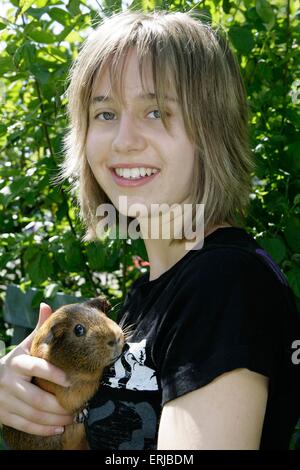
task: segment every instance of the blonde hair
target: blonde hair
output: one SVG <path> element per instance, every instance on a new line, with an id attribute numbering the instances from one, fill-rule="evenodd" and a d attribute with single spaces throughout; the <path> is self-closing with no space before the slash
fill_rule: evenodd
<path id="1" fill-rule="evenodd" d="M 222 34 L 214 30 L 207 24 L 194 17 L 192 12 L 185 13 L 157 11 L 152 13 L 132 12 L 127 11 L 105 18 L 84 44 L 70 71 L 70 84 L 68 90 L 68 108 L 70 127 L 65 139 L 65 156 L 61 173 L 63 178 L 72 177 L 77 189 L 82 218 L 87 228 L 86 239 L 95 239 L 97 222 L 96 209 L 100 204 L 111 202 L 97 182 L 89 166 L 85 153 L 85 145 L 89 121 L 89 108 L 95 82 L 105 68 L 109 68 L 112 89 L 116 86 L 121 90 L 122 73 L 127 53 L 132 48 L 136 49 L 142 82 L 145 61 L 149 60 L 152 66 L 154 86 L 164 125 L 168 125 L 164 113 L 163 99 L 168 88 L 168 81 L 172 79 L 183 115 L 187 135 L 195 145 L 197 154 L 191 194 L 192 202 L 205 204 L 204 217 L 205 231 L 224 222 L 233 225 L 245 215 L 251 187 L 250 174 L 254 167 L 249 147 L 248 126 L 248 108 L 245 91 L 238 64 Z"/>

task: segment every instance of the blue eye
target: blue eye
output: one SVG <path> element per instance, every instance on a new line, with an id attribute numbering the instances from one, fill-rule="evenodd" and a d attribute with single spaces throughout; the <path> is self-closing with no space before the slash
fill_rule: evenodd
<path id="1" fill-rule="evenodd" d="M 152 111 L 147 115 L 149 115 L 153 113 L 157 113 L 156 114 L 155 118 L 158 119 L 162 118 L 161 117 L 160 111 L 157 109 Z"/>
<path id="2" fill-rule="evenodd" d="M 103 118 L 99 120 L 105 121 L 109 121 L 114 119 L 115 114 L 111 112 L 101 112 L 97 114 L 96 117 L 97 118 L 102 115 L 103 117 Z"/>
<path id="3" fill-rule="evenodd" d="M 77 337 L 84 336 L 86 332 L 86 330 L 84 326 L 80 324 L 77 324 L 74 328 L 74 332 Z"/>

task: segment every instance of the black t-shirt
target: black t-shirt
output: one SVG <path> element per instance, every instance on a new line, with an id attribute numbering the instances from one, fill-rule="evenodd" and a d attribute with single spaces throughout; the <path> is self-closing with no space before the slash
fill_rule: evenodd
<path id="1" fill-rule="evenodd" d="M 288 449 L 291 436 L 300 414 L 300 358 L 292 343 L 300 338 L 300 318 L 295 306 L 293 297 L 285 279 L 277 265 L 259 246 L 254 239 L 241 228 L 229 227 L 218 229 L 206 237 L 202 249 L 188 251 L 182 259 L 156 279 L 149 282 L 149 273 L 140 277 L 132 286 L 127 295 L 117 321 L 123 326 L 131 325 L 133 334 L 125 346 L 124 353 L 112 367 L 106 370 L 99 390 L 90 402 L 89 415 L 86 425 L 87 436 L 91 449 L 155 449 L 157 445 L 158 426 L 162 408 L 165 403 L 207 384 L 221 374 L 239 368 L 246 368 L 269 377 L 269 391 L 260 449 Z"/>

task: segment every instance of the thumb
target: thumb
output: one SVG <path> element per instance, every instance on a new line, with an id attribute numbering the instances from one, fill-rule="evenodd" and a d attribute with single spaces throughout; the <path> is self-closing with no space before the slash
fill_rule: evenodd
<path id="1" fill-rule="evenodd" d="M 31 334 L 24 339 L 10 354 L 13 356 L 23 353 L 29 354 L 30 349 L 32 341 L 37 331 L 52 313 L 52 311 L 51 307 L 47 304 L 42 302 L 40 305 L 38 322 L 37 323 L 35 328 L 31 333 Z"/>
<path id="2" fill-rule="evenodd" d="M 37 324 L 35 328 L 36 330 L 40 328 L 42 325 L 48 318 L 52 313 L 52 311 L 51 307 L 47 304 L 43 302 L 41 302 L 39 312 L 39 316 Z"/>

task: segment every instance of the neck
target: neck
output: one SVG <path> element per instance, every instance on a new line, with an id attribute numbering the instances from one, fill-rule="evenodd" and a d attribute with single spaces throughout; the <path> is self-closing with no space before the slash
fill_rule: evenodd
<path id="1" fill-rule="evenodd" d="M 207 236 L 219 228 L 224 227 L 230 227 L 230 225 L 225 223 L 220 225 L 215 226 L 208 231 L 204 232 L 202 236 L 202 240 L 199 237 L 196 241 L 187 243 L 183 242 L 170 244 L 170 240 L 164 239 L 158 239 L 144 238 L 145 245 L 147 252 L 150 265 L 150 275 L 149 280 L 151 281 L 158 278 L 161 275 L 168 270 L 181 259 L 185 256 L 185 254 L 198 244 Z M 141 231 L 143 233 L 142 228 Z"/>

